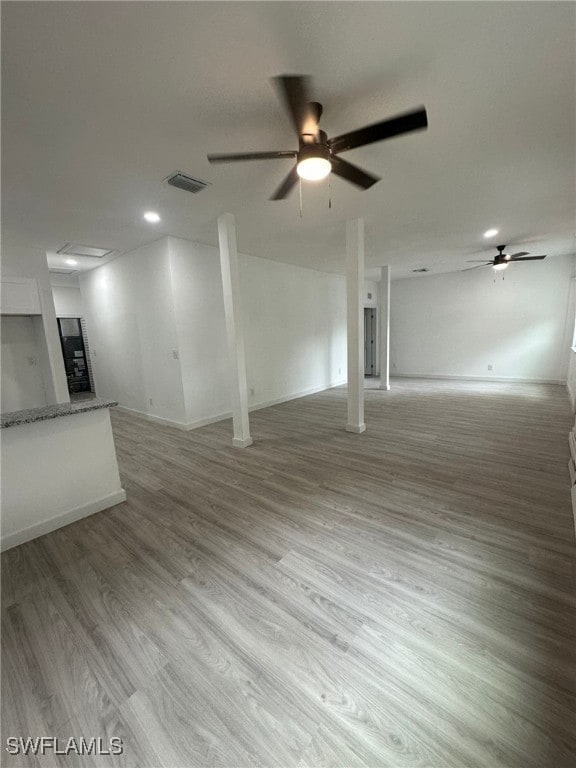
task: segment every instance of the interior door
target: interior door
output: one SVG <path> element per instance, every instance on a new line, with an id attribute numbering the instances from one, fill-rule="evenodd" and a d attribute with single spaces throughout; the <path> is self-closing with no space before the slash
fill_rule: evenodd
<path id="1" fill-rule="evenodd" d="M 58 323 L 60 338 L 66 373 L 69 393 L 90 392 L 91 388 L 87 362 L 87 357 L 83 339 L 80 318 L 59 318 Z"/>
<path id="2" fill-rule="evenodd" d="M 364 308 L 364 357 L 365 363 L 364 376 L 373 376 L 376 372 L 376 309 L 372 308 Z"/>

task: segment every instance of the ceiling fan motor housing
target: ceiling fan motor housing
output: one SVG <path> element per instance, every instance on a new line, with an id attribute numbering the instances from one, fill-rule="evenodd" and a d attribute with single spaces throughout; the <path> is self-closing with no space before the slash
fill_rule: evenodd
<path id="1" fill-rule="evenodd" d="M 322 143 L 315 143 L 311 144 L 302 144 L 298 153 L 297 158 L 298 163 L 310 158 L 319 158 L 324 159 L 331 163 L 332 154 L 328 146 Z"/>

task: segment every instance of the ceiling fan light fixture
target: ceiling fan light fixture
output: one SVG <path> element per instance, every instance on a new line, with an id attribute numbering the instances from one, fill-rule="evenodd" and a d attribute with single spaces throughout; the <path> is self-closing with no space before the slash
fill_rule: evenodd
<path id="1" fill-rule="evenodd" d="M 297 173 L 300 178 L 309 181 L 317 181 L 326 178 L 332 170 L 332 164 L 330 158 L 330 150 L 325 144 L 317 143 L 301 146 L 297 156 Z"/>
<path id="2" fill-rule="evenodd" d="M 493 265 L 493 269 L 497 271 L 501 271 L 507 268 L 508 266 L 508 262 L 500 262 Z"/>
<path id="3" fill-rule="evenodd" d="M 327 177 L 331 171 L 331 164 L 329 160 L 319 157 L 309 157 L 300 161 L 297 166 L 297 173 L 303 180 L 312 181 L 321 180 Z"/>

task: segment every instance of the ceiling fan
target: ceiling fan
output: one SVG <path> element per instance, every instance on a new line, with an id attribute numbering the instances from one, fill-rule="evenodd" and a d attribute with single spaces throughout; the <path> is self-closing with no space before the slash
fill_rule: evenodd
<path id="1" fill-rule="evenodd" d="M 468 271 L 483 266 L 492 266 L 494 270 L 499 271 L 506 269 L 510 263 L 521 261 L 538 260 L 546 259 L 546 255 L 532 256 L 528 255 L 528 252 L 520 252 L 511 255 L 504 253 L 505 245 L 499 245 L 497 248 L 498 253 L 492 261 L 476 260 L 469 260 L 470 263 L 477 261 L 482 261 L 477 266 L 465 269 L 460 271 Z"/>
<path id="2" fill-rule="evenodd" d="M 310 77 L 295 75 L 282 75 L 273 79 L 284 102 L 298 136 L 299 146 L 297 150 L 208 155 L 208 162 L 215 163 L 286 158 L 296 158 L 296 163 L 272 196 L 270 200 L 281 200 L 287 197 L 299 178 L 312 181 L 323 179 L 331 172 L 365 190 L 378 182 L 379 178 L 342 159 L 340 153 L 427 127 L 427 113 L 423 107 L 415 110 L 330 139 L 318 126 L 323 111 L 322 104 L 309 100 Z"/>

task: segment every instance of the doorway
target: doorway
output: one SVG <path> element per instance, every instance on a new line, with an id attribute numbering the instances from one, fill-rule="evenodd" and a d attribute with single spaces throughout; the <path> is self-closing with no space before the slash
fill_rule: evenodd
<path id="1" fill-rule="evenodd" d="M 364 308 L 364 359 L 365 363 L 364 376 L 375 376 L 377 368 L 376 363 L 376 308 Z"/>
<path id="2" fill-rule="evenodd" d="M 90 373 L 90 366 L 83 331 L 81 318 L 58 318 L 57 320 L 67 380 L 69 394 L 92 393 L 93 389 Z"/>

